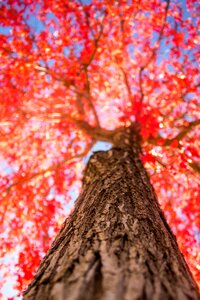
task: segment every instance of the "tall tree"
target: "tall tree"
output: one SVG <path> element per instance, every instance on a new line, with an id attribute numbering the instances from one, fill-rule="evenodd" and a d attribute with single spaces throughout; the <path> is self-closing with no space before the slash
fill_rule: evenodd
<path id="1" fill-rule="evenodd" d="M 31 1 L 12 0 L 1 3 L 1 99 L 0 144 L 2 165 L 0 189 L 1 193 L 1 225 L 3 229 L 1 255 L 5 257 L 10 252 L 17 251 L 16 269 L 18 289 L 23 289 L 32 277 L 35 270 L 66 216 L 66 205 L 80 186 L 81 175 L 87 155 L 97 141 L 110 142 L 115 148 L 107 155 L 117 163 L 114 167 L 108 162 L 112 174 L 118 166 L 117 161 L 124 160 L 126 155 L 122 153 L 125 145 L 124 128 L 131 128 L 135 123 L 140 129 L 140 154 L 134 150 L 135 142 L 132 138 L 131 154 L 129 149 L 125 167 L 116 172 L 128 172 L 122 174 L 126 197 L 120 182 L 111 175 L 109 188 L 114 197 L 103 196 L 106 201 L 100 206 L 105 213 L 105 218 L 110 218 L 106 213 L 109 208 L 113 217 L 113 223 L 105 228 L 105 234 L 111 234 L 111 249 L 119 249 L 120 266 L 124 264 L 124 272 L 113 274 L 115 283 L 121 280 L 119 276 L 127 273 L 126 249 L 134 249 L 132 242 L 136 241 L 136 253 L 143 253 L 141 261 L 137 256 L 129 258 L 145 271 L 140 273 L 141 282 L 138 291 L 143 289 L 143 275 L 149 277 L 150 273 L 162 272 L 156 288 L 158 295 L 160 286 L 171 295 L 168 279 L 173 277 L 178 286 L 185 285 L 185 290 L 180 289 L 180 294 L 191 289 L 190 276 L 183 260 L 178 252 L 175 240 L 168 228 L 156 203 L 154 192 L 147 178 L 142 181 L 144 171 L 140 158 L 147 169 L 163 210 L 196 279 L 200 281 L 199 237 L 200 233 L 199 196 L 199 126 L 200 122 L 199 101 L 198 44 L 199 40 L 197 36 L 199 3 L 195 0 L 179 1 L 105 1 L 45 1 Z M 74 213 L 67 222 L 76 216 L 77 227 L 83 217 L 84 206 L 81 201 L 86 201 L 91 219 L 85 214 L 85 226 L 95 218 L 96 226 L 100 226 L 100 212 L 97 203 L 101 200 L 98 196 L 109 172 L 106 171 L 99 180 L 96 199 L 91 196 L 92 183 L 85 185 L 85 190 L 78 200 Z M 103 282 L 95 276 L 102 263 L 99 250 L 89 259 L 94 259 L 91 279 L 98 283 Z M 124 214 L 130 214 L 133 229 L 122 231 Z M 142 218 L 135 214 L 140 211 L 142 199 L 146 203 L 153 201 L 152 207 L 142 205 L 144 216 L 150 211 L 149 218 Z M 176 257 L 172 270 L 176 270 L 173 274 L 167 271 L 176 252 Z M 158 265 L 144 265 L 145 261 L 152 261 L 156 255 Z M 135 152 L 140 166 L 136 172 L 134 158 Z M 151 282 L 145 293 L 150 294 L 155 284 Z M 113 264 L 117 263 L 117 255 L 110 257 Z M 177 274 L 184 274 L 182 280 L 176 279 Z M 119 207 L 116 203 L 117 191 L 119 191 Z M 133 160 L 130 171 L 127 165 L 131 160 L 130 155 Z M 157 250 L 154 245 L 157 240 L 161 241 Z M 120 226 L 113 234 L 109 229 Z M 151 244 L 149 252 L 145 250 L 148 242 Z M 138 231 L 144 237 L 148 240 L 138 238 Z M 166 259 L 166 265 L 162 268 L 162 260 Z M 161 231 L 167 238 L 160 238 Z M 74 239 L 80 239 L 79 235 L 73 235 Z M 125 274 L 124 285 L 128 282 Z M 129 211 L 130 204 L 135 208 Z M 91 241 L 99 240 L 94 236 Z M 166 246 L 171 249 L 167 253 Z M 116 206 L 116 216 L 113 211 Z M 152 224 L 153 217 L 156 221 Z"/>
<path id="2" fill-rule="evenodd" d="M 74 212 L 67 220 L 41 265 L 33 281 L 26 292 L 24 299 L 64 299 L 77 300 L 102 299 L 106 300 L 127 299 L 200 299 L 199 293 L 186 264 L 179 250 L 174 236 L 169 227 L 159 206 L 153 189 L 139 156 L 140 148 L 138 144 L 139 137 L 132 126 L 114 134 L 113 139 L 114 148 L 107 152 L 98 152 L 93 155 L 87 166 L 83 180 L 84 185 L 82 194 L 76 204 Z"/>

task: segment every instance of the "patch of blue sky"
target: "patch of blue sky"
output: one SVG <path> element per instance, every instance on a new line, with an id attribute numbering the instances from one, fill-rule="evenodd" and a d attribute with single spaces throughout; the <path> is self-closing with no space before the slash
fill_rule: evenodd
<path id="1" fill-rule="evenodd" d="M 74 53 L 76 57 L 80 57 L 80 54 L 84 47 L 85 46 L 81 43 L 74 43 L 73 48 L 74 46 Z"/>
<path id="2" fill-rule="evenodd" d="M 3 295 L 1 299 L 2 300 L 8 300 L 10 298 L 17 300 L 22 300 L 22 295 L 18 295 L 18 291 L 16 290 L 14 286 L 15 286 L 14 282 L 16 282 L 15 276 L 10 276 L 10 280 L 6 282 L 3 286 L 1 290 L 1 292 Z M 1 276 L 0 279 L 1 281 Z"/>
<path id="3" fill-rule="evenodd" d="M 63 53 L 65 57 L 68 57 L 70 53 L 70 48 L 66 46 L 64 47 L 63 48 Z"/>
<path id="4" fill-rule="evenodd" d="M 35 33 L 39 34 L 39 33 L 45 29 L 45 27 L 44 23 L 40 20 L 38 18 L 36 15 L 32 15 L 27 19 L 27 23 L 31 28 L 34 32 Z"/>
<path id="5" fill-rule="evenodd" d="M 152 36 L 150 41 L 150 45 L 152 48 L 158 39 L 159 37 L 159 32 L 158 32 L 154 30 L 152 32 Z"/>
<path id="6" fill-rule="evenodd" d="M 100 10 L 96 10 L 95 13 L 95 17 L 94 15 L 95 19 L 98 19 L 104 16 L 105 12 L 105 7 L 101 7 L 103 8 Z"/>
<path id="7" fill-rule="evenodd" d="M 200 246 L 200 232 L 199 228 L 198 228 L 195 226 L 193 226 L 194 233 L 196 240 Z"/>
<path id="8" fill-rule="evenodd" d="M 54 66 L 55 62 L 55 59 L 50 59 L 46 61 L 45 61 L 41 59 L 38 61 L 38 62 L 40 66 L 45 68 L 47 64 L 48 67 L 50 67 Z"/>
<path id="9" fill-rule="evenodd" d="M 17 296 L 18 292 L 15 288 L 16 279 L 16 275 L 14 274 L 16 270 L 13 268 L 10 273 L 9 281 L 8 279 L 3 285 L 1 289 L 1 293 L 3 294 L 2 300 L 6 300 L 11 297 L 14 297 L 15 300 L 19 300 L 23 297 L 18 295 Z M 8 270 L 9 265 L 15 265 L 15 264 L 17 261 L 17 254 L 19 251 L 19 247 L 17 246 L 15 250 L 13 252 L 6 254 L 4 258 L 1 258 L 2 262 L 4 263 L 4 267 L 0 270 L 0 279 L 3 283 L 4 274 L 9 271 Z"/>
<path id="10" fill-rule="evenodd" d="M 61 195 L 56 195 L 54 187 L 53 189 L 52 187 L 47 197 L 47 200 L 50 201 L 55 197 L 57 201 L 61 204 L 62 214 L 64 213 L 66 216 L 66 218 L 69 214 L 70 210 L 74 207 L 74 203 L 76 199 L 77 199 L 79 194 L 79 190 L 77 186 L 77 183 L 76 183 L 69 189 L 71 190 L 67 191 L 67 197 L 68 197 L 70 201 L 68 202 L 66 202 L 66 198 L 64 195 L 60 194 Z M 70 171 L 68 175 L 65 176 L 70 176 Z M 52 232 L 52 229 L 51 230 Z"/>
<path id="11" fill-rule="evenodd" d="M 49 68 L 53 67 L 55 63 L 55 59 L 51 59 L 47 61 L 47 64 Z"/>
<path id="12" fill-rule="evenodd" d="M 69 203 L 66 203 L 66 201 L 63 195 L 56 195 L 56 199 L 60 201 L 63 205 L 64 212 L 66 215 L 67 216 L 71 210 L 72 208 L 73 210 L 75 200 L 76 200 L 79 194 L 79 190 L 78 189 L 75 184 L 75 186 L 71 187 L 69 192 L 68 193 L 68 194 L 71 199 Z M 93 153 L 99 151 L 104 151 L 108 150 L 112 148 L 112 145 L 109 143 L 101 142 L 97 142 L 92 148 L 88 154 L 83 159 L 84 164 L 88 164 L 87 163 Z M 55 192 L 54 189 L 51 189 L 51 190 L 48 197 L 49 199 L 50 200 L 52 196 L 53 196 Z M 70 171 L 68 169 L 68 171 L 66 170 L 65 174 L 68 175 L 70 175 Z"/>
<path id="13" fill-rule="evenodd" d="M 110 143 L 102 142 L 101 141 L 96 143 L 95 144 L 92 148 L 89 154 L 90 154 L 90 157 L 94 152 L 98 151 L 102 151 L 111 149 L 112 145 Z"/>
<path id="14" fill-rule="evenodd" d="M 189 230 L 192 236 L 194 233 L 194 236 L 196 240 L 197 243 L 200 244 L 200 232 L 198 228 L 194 225 L 193 225 L 191 230 Z M 182 219 L 182 221 L 186 223 L 186 224 L 188 223 L 188 219 L 186 215 L 183 213 L 181 208 L 175 208 L 175 210 L 177 214 L 178 217 Z M 182 230 L 185 226 L 183 222 L 182 224 L 177 225 L 179 226 L 179 228 L 180 230 L 182 226 Z"/>
<path id="15" fill-rule="evenodd" d="M 73 209 L 75 200 L 76 200 L 79 194 L 76 189 L 71 189 L 68 194 L 71 199 L 68 203 L 65 202 L 63 206 L 64 214 L 65 212 L 66 216 L 68 215 L 71 209 Z M 55 199 L 59 200 L 60 203 L 64 203 L 62 202 L 65 201 L 63 196 L 61 195 L 55 197 L 57 198 Z M 63 214 L 63 211 L 62 212 Z"/>
<path id="16" fill-rule="evenodd" d="M 174 131 L 170 128 L 163 128 L 165 129 L 161 129 L 158 131 L 160 136 L 165 139 L 166 138 L 167 138 L 169 134 L 173 132 Z"/>
<path id="17" fill-rule="evenodd" d="M 192 18 L 191 19 L 193 23 L 193 24 L 197 24 L 196 23 L 198 19 L 199 18 L 194 18 L 192 17 L 187 9 L 187 0 L 179 0 L 176 2 L 177 1 L 173 1 L 176 5 L 178 2 L 178 4 L 182 9 L 182 19 L 185 20 L 188 18 Z M 198 9 L 199 1 L 193 1 L 193 9 Z"/>
<path id="18" fill-rule="evenodd" d="M 191 92 L 189 93 L 187 93 L 184 97 L 185 102 L 189 102 L 194 99 L 195 95 L 196 97 L 195 93 Z M 199 100 L 199 105 L 200 103 L 200 98 Z"/>
<path id="19" fill-rule="evenodd" d="M 136 58 L 134 56 L 134 52 L 135 48 L 133 44 L 129 44 L 128 47 L 128 52 L 130 56 L 131 60 L 132 59 Z"/>
<path id="20" fill-rule="evenodd" d="M 46 19 L 48 20 L 52 20 L 58 25 L 59 24 L 59 20 L 55 15 L 54 13 L 50 12 L 49 11 L 46 15 Z"/>
<path id="21" fill-rule="evenodd" d="M 91 149 L 89 153 L 88 152 L 87 156 L 85 156 L 83 160 L 85 164 L 87 163 L 93 153 L 99 151 L 104 151 L 108 150 L 112 148 L 112 145 L 109 143 L 98 141 Z"/>
<path id="22" fill-rule="evenodd" d="M 169 43 L 167 46 L 164 42 L 165 41 L 161 41 L 160 44 L 160 46 L 158 50 L 157 49 L 158 53 L 156 63 L 156 65 L 159 65 L 163 60 L 164 59 L 168 60 L 169 58 L 170 60 L 170 51 L 172 47 L 173 46 Z M 170 67 L 170 64 L 169 65 Z"/>
<path id="23" fill-rule="evenodd" d="M 23 17 L 26 22 L 30 27 L 33 32 L 38 34 L 45 29 L 45 26 L 43 22 L 39 19 L 37 15 L 38 15 L 38 11 L 40 10 L 41 6 L 39 3 L 36 6 L 34 11 L 33 12 L 29 6 L 27 6 L 27 7 L 24 13 L 23 12 Z"/>
<path id="24" fill-rule="evenodd" d="M 38 63 L 40 67 L 45 67 L 43 68 L 49 67 L 49 68 L 54 66 L 55 63 L 55 59 L 50 59 L 45 61 L 41 59 L 40 60 L 39 58 Z M 47 78 L 49 77 L 47 76 L 46 76 Z M 47 73 L 46 75 L 48 75 Z"/>
<path id="25" fill-rule="evenodd" d="M 40 59 L 39 61 L 38 61 L 40 66 L 43 67 L 45 67 L 45 62 L 44 61 Z"/>
<path id="26" fill-rule="evenodd" d="M 14 172 L 15 172 L 13 168 L 2 158 L 0 160 L 0 173 L 4 175 L 8 175 L 13 173 Z"/>
<path id="27" fill-rule="evenodd" d="M 6 36 L 10 35 L 12 32 L 12 27 L 10 26 L 2 26 L 1 24 L 0 29 L 0 34 L 2 34 Z"/>
<path id="28" fill-rule="evenodd" d="M 186 115 L 185 114 L 184 119 L 189 122 L 195 121 L 196 118 L 192 116 L 188 115 Z"/>
<path id="29" fill-rule="evenodd" d="M 143 14 L 144 16 L 148 18 L 149 16 L 150 18 L 151 13 L 149 11 L 145 11 Z"/>
<path id="30" fill-rule="evenodd" d="M 92 2 L 92 0 L 82 0 L 82 3 L 88 5 L 86 4 L 91 4 Z M 79 1 L 78 0 L 78 2 L 79 2 Z"/>

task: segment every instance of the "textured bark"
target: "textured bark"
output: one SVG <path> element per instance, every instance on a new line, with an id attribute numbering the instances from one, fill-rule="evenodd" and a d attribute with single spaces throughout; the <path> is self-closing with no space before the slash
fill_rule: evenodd
<path id="1" fill-rule="evenodd" d="M 199 299 L 197 287 L 183 257 L 178 248 L 176 240 L 168 225 L 160 208 L 146 172 L 137 154 L 127 149 L 114 148 L 106 152 L 96 152 L 91 158 L 86 169 L 84 177 L 83 191 L 76 202 L 74 212 L 67 220 L 40 266 L 34 280 L 25 292 L 24 299 L 59 300 L 126 300 L 147 299 L 151 300 L 166 299 L 182 300 L 187 299 Z"/>

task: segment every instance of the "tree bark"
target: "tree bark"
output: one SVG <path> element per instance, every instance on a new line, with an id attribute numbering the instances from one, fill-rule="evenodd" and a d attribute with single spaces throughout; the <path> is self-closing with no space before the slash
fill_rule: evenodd
<path id="1" fill-rule="evenodd" d="M 176 300 L 193 299 L 200 299 L 197 287 L 183 257 L 178 248 L 176 240 L 167 223 L 157 201 L 155 193 L 137 152 L 127 148 L 114 148 L 106 152 L 97 152 L 91 157 L 85 172 L 83 183 L 83 190 L 75 205 L 74 211 L 66 221 L 48 253 L 42 262 L 34 279 L 24 294 L 24 299 L 53 300 L 134 300 L 142 299 L 157 300 L 172 299 Z"/>

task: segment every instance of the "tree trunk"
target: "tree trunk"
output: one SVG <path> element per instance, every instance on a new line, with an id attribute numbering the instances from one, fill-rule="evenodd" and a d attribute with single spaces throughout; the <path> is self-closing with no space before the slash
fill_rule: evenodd
<path id="1" fill-rule="evenodd" d="M 75 205 L 74 211 L 67 220 L 40 266 L 34 279 L 25 293 L 24 299 L 53 300 L 130 300 L 147 299 L 151 300 L 166 299 L 182 300 L 187 299 L 199 299 L 197 287 L 183 257 L 178 248 L 176 240 L 167 223 L 157 201 L 155 193 L 151 185 L 147 174 L 137 154 L 129 149 L 114 148 L 106 152 L 96 152 L 91 158 L 86 169 L 84 177 L 83 190 Z"/>

